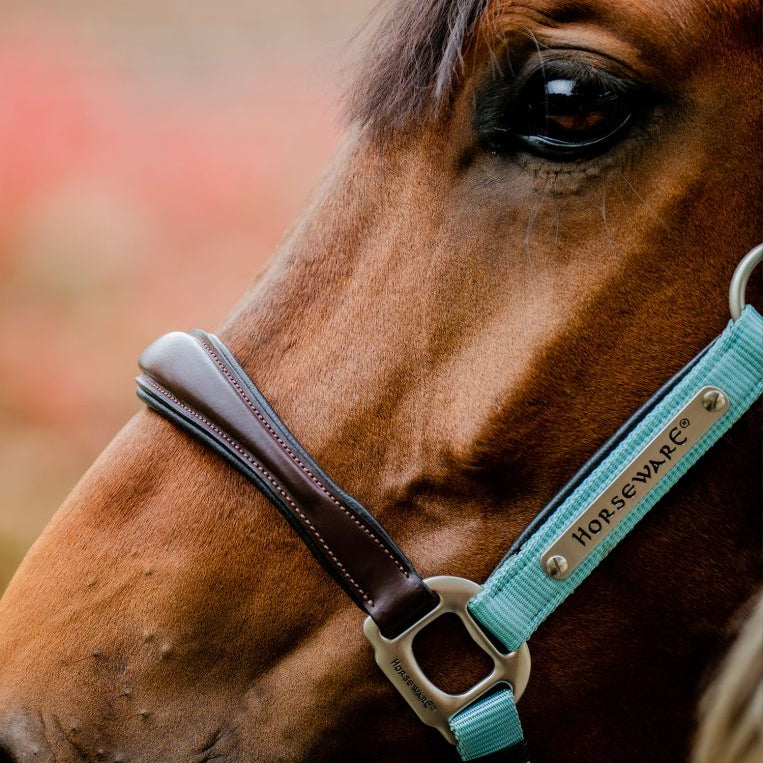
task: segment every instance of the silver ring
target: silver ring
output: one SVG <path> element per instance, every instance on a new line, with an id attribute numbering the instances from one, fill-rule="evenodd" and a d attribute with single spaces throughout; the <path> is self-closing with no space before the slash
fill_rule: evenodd
<path id="1" fill-rule="evenodd" d="M 763 261 L 763 242 L 749 251 L 739 263 L 732 277 L 729 292 L 729 305 L 731 316 L 734 321 L 738 320 L 741 316 L 745 305 L 745 292 L 751 274 L 755 267 Z"/>

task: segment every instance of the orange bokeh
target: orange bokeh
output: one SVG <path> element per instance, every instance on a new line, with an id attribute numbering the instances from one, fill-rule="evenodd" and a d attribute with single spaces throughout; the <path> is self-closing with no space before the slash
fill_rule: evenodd
<path id="1" fill-rule="evenodd" d="M 215 4 L 215 16 L 162 2 L 149 6 L 138 2 L 126 17 L 80 0 L 65 11 L 0 9 L 0 483 L 0 591 L 23 553 L 79 476 L 137 406 L 132 382 L 137 354 L 155 335 L 174 328 L 215 327 L 240 297 L 307 200 L 339 138 L 338 80 L 341 46 L 371 2 L 288 2 L 278 9 L 265 2 Z"/>

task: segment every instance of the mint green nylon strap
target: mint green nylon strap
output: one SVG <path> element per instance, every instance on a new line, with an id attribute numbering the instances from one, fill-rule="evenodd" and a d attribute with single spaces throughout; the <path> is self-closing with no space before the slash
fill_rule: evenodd
<path id="1" fill-rule="evenodd" d="M 463 761 L 475 760 L 502 750 L 506 751 L 506 762 L 521 763 L 527 760 L 525 744 L 514 697 L 510 687 L 506 686 L 499 691 L 473 704 L 452 718 L 450 722 L 451 729 L 457 741 L 457 749 Z"/>
<path id="2" fill-rule="evenodd" d="M 751 306 L 747 306 L 738 320 L 731 323 L 693 368 L 636 426 L 632 431 L 556 510 L 515 555 L 509 557 L 496 568 L 479 594 L 470 601 L 469 608 L 474 618 L 511 649 L 517 649 L 581 582 L 696 461 L 717 442 L 763 392 L 763 319 Z M 610 484 L 641 449 L 682 410 L 704 386 L 720 387 L 729 397 L 730 408 L 683 457 L 681 461 L 654 486 L 569 578 L 562 580 L 551 579 L 540 567 L 541 554 L 576 516 Z M 513 693 L 507 688 L 476 702 L 450 720 L 463 761 L 473 760 L 504 750 L 507 763 L 529 761 Z"/>
<path id="3" fill-rule="evenodd" d="M 753 307 L 747 306 L 738 320 L 731 323 L 680 382 L 653 408 L 649 411 L 630 433 L 533 534 L 517 553 L 504 560 L 489 577 L 480 593 L 469 602 L 469 610 L 476 620 L 511 649 L 517 649 L 536 629 L 577 587 L 647 512 L 732 425 L 755 401 L 763 391 L 763 319 Z M 656 484 L 567 579 L 561 580 L 550 578 L 540 566 L 541 554 L 593 499 L 602 493 L 650 440 L 675 417 L 702 388 L 709 385 L 717 386 L 728 395 L 730 407 L 661 481 Z"/>

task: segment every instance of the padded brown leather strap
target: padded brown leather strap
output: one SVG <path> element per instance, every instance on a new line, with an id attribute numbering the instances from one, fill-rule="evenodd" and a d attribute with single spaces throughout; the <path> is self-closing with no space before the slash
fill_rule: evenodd
<path id="1" fill-rule="evenodd" d="M 139 395 L 147 404 L 211 446 L 255 484 L 274 503 L 295 528 L 315 556 L 353 600 L 375 620 L 384 636 L 396 636 L 437 604 L 438 598 L 424 583 L 411 564 L 371 514 L 360 503 L 339 489 L 311 458 L 283 424 L 262 395 L 221 342 L 213 336 L 197 330 L 192 335 L 175 331 L 158 339 L 141 356 L 140 365 L 145 374 L 137 378 Z"/>

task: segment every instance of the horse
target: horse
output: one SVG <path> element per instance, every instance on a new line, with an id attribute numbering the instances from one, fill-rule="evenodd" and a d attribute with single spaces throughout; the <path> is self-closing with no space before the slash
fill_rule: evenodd
<path id="1" fill-rule="evenodd" d="M 424 575 L 451 574 L 482 582 L 543 505 L 634 410 L 722 330 L 729 319 L 724 294 L 737 261 L 759 238 L 756 201 L 762 182 L 758 93 L 763 82 L 758 5 L 749 0 L 397 0 L 379 20 L 349 92 L 347 135 L 304 217 L 218 333 L 288 426 L 333 479 L 370 509 Z M 214 453 L 149 409 L 130 420 L 74 489 L 23 561 L 0 603 L 0 762 L 53 761 L 429 762 L 457 760 L 453 747 L 420 723 L 375 666 L 357 613 L 266 499 Z M 674 761 L 688 759 L 705 669 L 725 652 L 732 625 L 757 591 L 760 531 L 759 411 L 746 414 L 533 636 L 533 674 L 519 708 L 534 761 Z M 445 619 L 416 644 L 422 664 L 446 690 L 471 685 L 485 666 Z"/>

